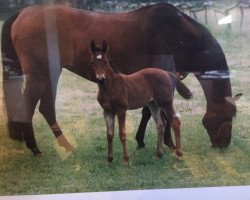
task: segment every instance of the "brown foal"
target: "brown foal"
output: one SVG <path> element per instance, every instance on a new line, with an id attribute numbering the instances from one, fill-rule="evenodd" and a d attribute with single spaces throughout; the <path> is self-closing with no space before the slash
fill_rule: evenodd
<path id="1" fill-rule="evenodd" d="M 127 163 L 129 159 L 126 142 L 126 132 L 125 128 L 126 112 L 128 110 L 141 108 L 142 107 L 148 105 L 152 113 L 156 126 L 158 134 L 157 149 L 157 156 L 160 157 L 163 155 L 163 135 L 165 127 L 163 114 L 169 121 L 171 126 L 174 131 L 176 143 L 176 152 L 177 156 L 183 156 L 180 135 L 180 127 L 181 123 L 175 113 L 173 106 L 173 101 L 175 82 L 177 81 L 175 75 L 159 69 L 151 68 L 144 69 L 130 75 L 127 75 L 116 73 L 110 65 L 107 55 L 108 49 L 107 42 L 103 40 L 102 48 L 96 46 L 94 41 L 92 40 L 89 47 L 91 55 L 91 65 L 95 73 L 99 89 L 97 99 L 104 111 L 104 117 L 106 122 L 107 128 L 108 152 L 108 162 L 112 162 L 113 158 L 113 142 L 115 122 L 115 115 L 117 115 L 119 126 L 119 134 L 123 149 L 123 160 Z"/>

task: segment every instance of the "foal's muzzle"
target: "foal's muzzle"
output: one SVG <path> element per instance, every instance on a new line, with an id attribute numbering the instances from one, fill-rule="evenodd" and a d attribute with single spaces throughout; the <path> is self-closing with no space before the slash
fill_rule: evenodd
<path id="1" fill-rule="evenodd" d="M 105 76 L 103 73 L 102 75 L 98 75 L 96 76 L 96 80 L 98 84 L 105 84 L 106 80 Z"/>

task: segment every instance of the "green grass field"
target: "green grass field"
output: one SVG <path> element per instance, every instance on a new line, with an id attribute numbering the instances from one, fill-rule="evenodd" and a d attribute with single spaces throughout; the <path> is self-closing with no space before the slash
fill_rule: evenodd
<path id="1" fill-rule="evenodd" d="M 137 145 L 134 138 L 138 127 L 141 114 L 141 110 L 129 111 L 127 119 L 127 127 L 128 147 L 131 161 L 130 166 L 124 166 L 122 162 L 122 148 L 116 131 L 114 145 L 115 157 L 112 164 L 107 164 L 106 159 L 107 152 L 106 129 L 101 109 L 96 100 L 97 85 L 64 70 L 60 79 L 56 104 L 58 121 L 64 133 L 76 148 L 72 154 L 65 153 L 57 144 L 52 133 L 41 114 L 37 111 L 34 116 L 34 128 L 38 144 L 43 153 L 41 158 L 33 157 L 30 151 L 26 149 L 25 145 L 9 139 L 6 130 L 6 120 L 2 98 L 2 89 L 0 92 L 0 117 L 0 195 L 29 194 L 41 194 L 85 192 L 143 189 L 221 186 L 250 185 L 250 137 L 249 133 L 250 105 L 250 59 L 250 52 L 249 48 L 250 36 L 248 32 L 235 30 L 227 33 L 221 29 L 214 28 L 212 31 L 221 44 L 226 54 L 232 75 L 232 88 L 234 94 L 243 92 L 244 96 L 237 102 L 238 110 L 237 116 L 234 120 L 232 143 L 229 148 L 222 150 L 211 148 L 208 136 L 201 123 L 205 110 L 206 103 L 200 85 L 193 75 L 189 75 L 184 82 L 188 85 L 193 92 L 195 98 L 191 101 L 185 101 L 176 94 L 175 109 L 181 114 L 182 126 L 182 141 L 184 149 L 184 157 L 180 160 L 165 147 L 163 159 L 156 158 L 156 131 L 153 121 L 150 121 L 146 134 L 146 150 L 136 150 Z M 2 76 L 0 84 L 2 88 Z"/>

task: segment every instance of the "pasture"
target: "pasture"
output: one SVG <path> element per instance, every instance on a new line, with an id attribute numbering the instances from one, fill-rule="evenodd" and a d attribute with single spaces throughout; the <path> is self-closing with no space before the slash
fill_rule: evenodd
<path id="1" fill-rule="evenodd" d="M 6 130 L 6 119 L 2 97 L 2 73 L 0 77 L 0 186 L 0 195 L 46 194 L 103 191 L 166 188 L 176 188 L 220 186 L 250 185 L 250 127 L 249 123 L 250 115 L 250 59 L 250 52 L 249 48 L 250 38 L 248 20 L 243 21 L 245 25 L 240 31 L 237 19 L 233 24 L 232 30 L 227 30 L 225 26 L 209 25 L 211 31 L 218 40 L 225 51 L 232 77 L 232 86 L 233 94 L 243 92 L 244 94 L 237 103 L 238 112 L 233 125 L 233 133 L 231 145 L 226 149 L 211 149 L 208 136 L 201 123 L 206 106 L 202 90 L 194 76 L 190 74 L 183 82 L 193 91 L 194 99 L 190 101 L 185 101 L 177 93 L 174 101 L 175 109 L 181 114 L 182 128 L 182 138 L 184 157 L 180 160 L 165 147 L 162 159 L 156 158 L 156 131 L 152 118 L 147 129 L 145 138 L 146 148 L 142 150 L 135 149 L 137 145 L 134 138 L 138 127 L 141 114 L 141 110 L 129 111 L 127 115 L 127 129 L 128 147 L 130 158 L 130 166 L 124 166 L 122 162 L 122 148 L 117 131 L 117 122 L 114 143 L 114 159 L 112 165 L 106 162 L 107 151 L 106 128 L 102 114 L 102 110 L 96 100 L 97 85 L 64 70 L 60 78 L 56 104 L 58 122 L 66 136 L 76 148 L 72 154 L 67 154 L 58 146 L 50 129 L 41 114 L 37 111 L 34 116 L 34 127 L 38 145 L 43 153 L 41 158 L 34 157 L 24 144 L 9 139 Z"/>

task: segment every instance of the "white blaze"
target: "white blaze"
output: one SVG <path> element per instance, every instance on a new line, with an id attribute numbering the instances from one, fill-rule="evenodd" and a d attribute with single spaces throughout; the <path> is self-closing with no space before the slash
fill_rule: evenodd
<path id="1" fill-rule="evenodd" d="M 102 59 L 102 55 L 97 55 L 96 59 L 97 58 L 98 59 Z"/>

